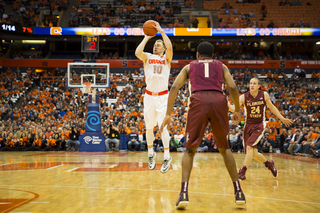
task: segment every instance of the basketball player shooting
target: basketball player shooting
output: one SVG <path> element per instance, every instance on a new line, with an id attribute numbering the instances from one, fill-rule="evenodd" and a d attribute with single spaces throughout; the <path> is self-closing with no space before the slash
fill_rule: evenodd
<path id="1" fill-rule="evenodd" d="M 234 122 L 238 122 L 240 117 L 240 108 L 237 88 L 231 75 L 228 68 L 220 62 L 212 59 L 214 51 L 213 45 L 208 42 L 201 42 L 197 49 L 197 60 L 192 62 L 184 67 L 174 82 L 169 94 L 166 116 L 159 131 L 164 131 L 166 126 L 171 122 L 171 112 L 178 90 L 189 79 L 191 86 L 191 93 L 189 109 L 187 119 L 187 123 L 185 137 L 185 146 L 186 150 L 182 159 L 182 176 L 181 191 L 176 206 L 177 210 L 186 208 L 189 202 L 188 193 L 188 188 L 190 176 L 193 164 L 193 160 L 197 149 L 202 140 L 208 122 L 210 122 L 212 131 L 215 138 L 217 146 L 224 160 L 225 164 L 233 183 L 235 199 L 236 204 L 245 204 L 245 196 L 240 186 L 238 178 L 235 160 L 230 150 L 228 141 L 226 137 L 229 132 L 228 106 L 226 98 L 222 90 L 222 81 L 226 83 L 230 91 L 231 97 L 235 104 Z"/>
<path id="2" fill-rule="evenodd" d="M 259 90 L 260 86 L 260 82 L 258 78 L 252 78 L 250 81 L 249 92 L 244 94 L 239 97 L 239 101 L 241 105 L 244 105 L 246 115 L 246 119 L 244 131 L 244 148 L 246 152 L 246 156 L 244 162 L 244 166 L 240 170 L 238 176 L 240 180 L 246 180 L 245 174 L 253 158 L 262 163 L 271 171 L 274 177 L 278 177 L 278 172 L 274 165 L 274 161 L 272 160 L 268 161 L 262 154 L 257 151 L 257 145 L 260 141 L 264 134 L 266 124 L 265 123 L 265 106 L 268 106 L 272 113 L 276 115 L 287 127 L 292 124 L 292 120 L 284 118 L 276 107 L 272 103 L 268 93 L 263 91 Z M 235 109 L 233 105 L 229 105 L 229 109 L 232 113 Z"/>
<path id="3" fill-rule="evenodd" d="M 153 54 L 143 52 L 146 44 L 153 36 L 146 35 L 135 51 L 135 55 L 144 62 L 144 69 L 146 82 L 147 86 L 145 95 L 144 96 L 144 117 L 146 125 L 146 134 L 148 147 L 149 165 L 149 169 L 153 170 L 155 167 L 155 160 L 156 154 L 153 149 L 154 134 L 153 129 L 157 124 L 160 127 L 165 116 L 168 96 L 168 85 L 170 70 L 170 64 L 172 60 L 173 53 L 171 41 L 160 26 L 158 22 L 155 22 L 155 27 L 159 33 L 161 33 L 163 40 L 159 39 L 154 43 L 153 50 Z M 170 138 L 168 130 L 165 128 L 162 132 L 161 136 L 164 147 L 164 160 L 160 171 L 164 173 L 169 170 L 171 161 L 172 159 L 169 152 L 169 140 Z"/>

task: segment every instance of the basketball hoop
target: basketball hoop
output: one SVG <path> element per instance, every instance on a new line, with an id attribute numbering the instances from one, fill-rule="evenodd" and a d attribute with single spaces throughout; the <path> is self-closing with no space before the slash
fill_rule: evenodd
<path id="1" fill-rule="evenodd" d="M 87 94 L 92 93 L 90 92 L 94 90 L 94 88 L 91 88 L 93 84 L 93 83 L 88 82 L 84 82 L 82 83 L 83 87 L 81 89 L 84 94 L 87 93 Z"/>

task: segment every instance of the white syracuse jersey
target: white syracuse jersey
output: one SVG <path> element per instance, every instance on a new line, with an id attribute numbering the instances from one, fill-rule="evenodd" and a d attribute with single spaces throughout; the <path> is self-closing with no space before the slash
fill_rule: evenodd
<path id="1" fill-rule="evenodd" d="M 170 70 L 170 64 L 168 64 L 166 59 L 166 55 L 161 56 L 154 54 L 147 53 L 147 60 L 145 64 L 144 65 L 144 70 L 147 87 L 146 89 L 152 92 L 159 92 L 163 91 L 168 90 L 168 85 Z"/>

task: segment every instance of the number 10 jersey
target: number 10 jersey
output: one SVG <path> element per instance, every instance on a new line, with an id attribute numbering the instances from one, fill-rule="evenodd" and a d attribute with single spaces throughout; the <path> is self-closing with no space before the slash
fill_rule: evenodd
<path id="1" fill-rule="evenodd" d="M 168 85 L 170 70 L 170 63 L 169 65 L 166 59 L 166 55 L 160 56 L 156 54 L 153 54 L 147 53 L 148 55 L 147 60 L 144 66 L 144 70 L 147 87 L 146 89 L 152 92 L 159 92 L 163 91 L 168 90 Z"/>

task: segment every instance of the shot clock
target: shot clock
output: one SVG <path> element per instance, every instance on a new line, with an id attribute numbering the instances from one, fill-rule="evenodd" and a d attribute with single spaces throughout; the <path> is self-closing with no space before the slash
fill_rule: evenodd
<path id="1" fill-rule="evenodd" d="M 99 52 L 99 36 L 97 35 L 83 35 L 82 38 L 82 46 L 81 50 L 82 52 L 93 53 Z"/>

